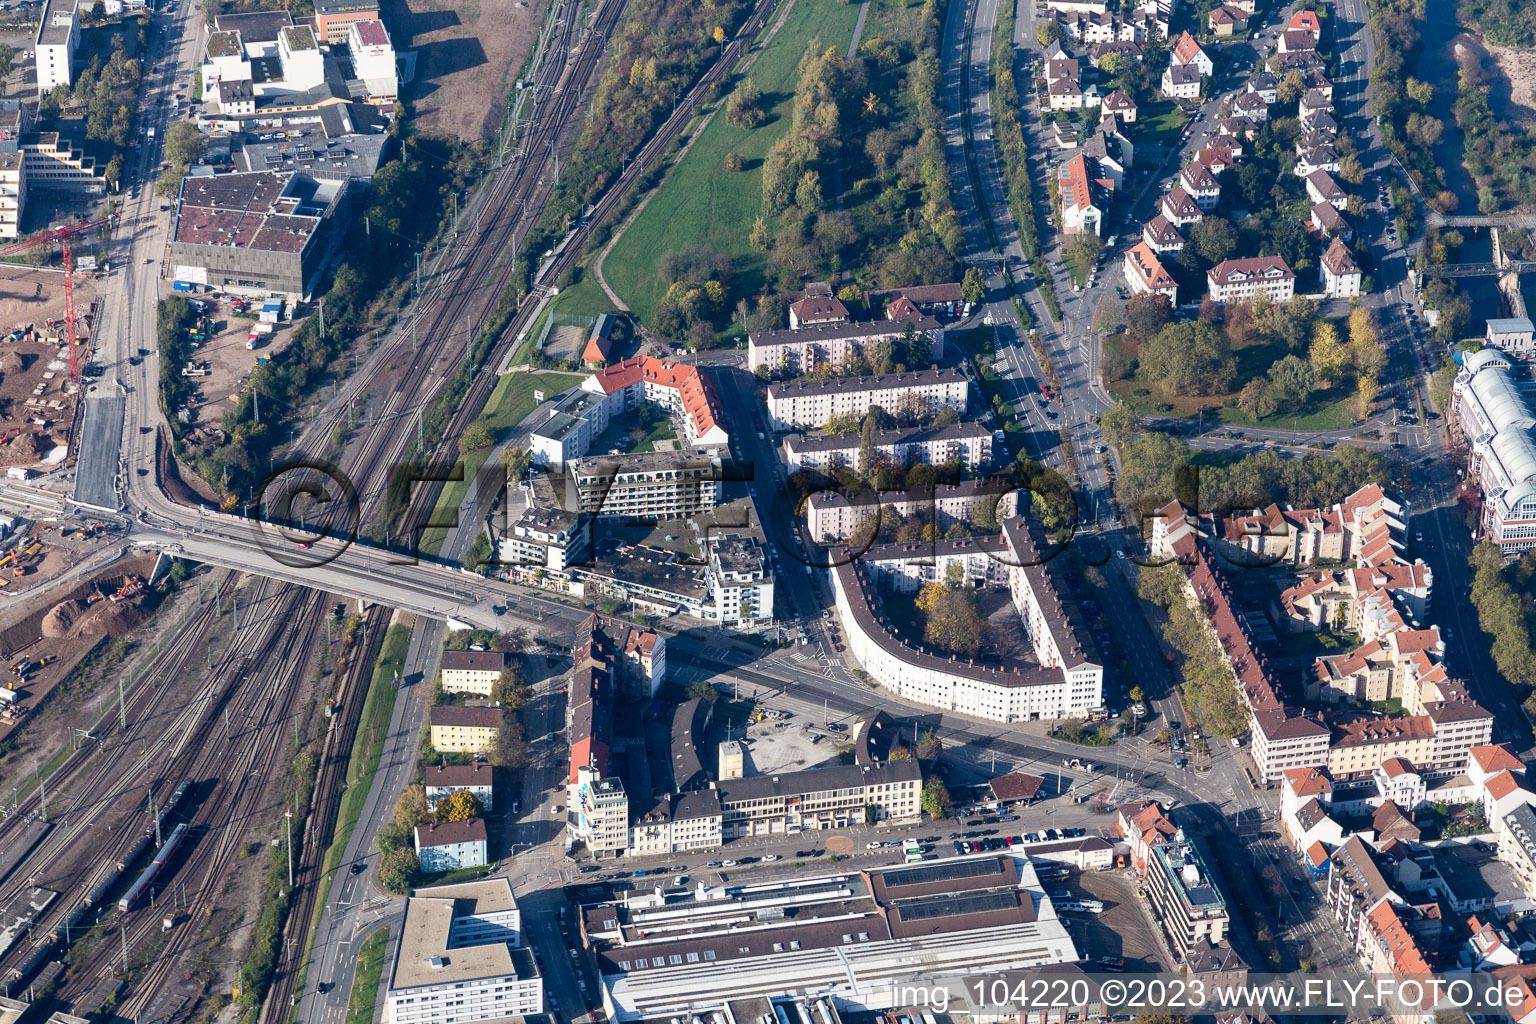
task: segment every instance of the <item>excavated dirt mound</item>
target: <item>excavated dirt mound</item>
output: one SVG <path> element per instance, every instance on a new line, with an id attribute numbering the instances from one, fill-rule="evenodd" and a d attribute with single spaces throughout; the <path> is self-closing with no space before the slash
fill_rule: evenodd
<path id="1" fill-rule="evenodd" d="M 23 362 L 20 355 L 13 350 L 0 351 L 0 373 L 12 373 L 21 371 L 23 367 Z"/>
<path id="2" fill-rule="evenodd" d="M 43 637 L 56 638 L 67 637 L 88 608 L 84 601 L 71 599 L 56 605 L 44 615 L 41 625 L 41 633 Z"/>

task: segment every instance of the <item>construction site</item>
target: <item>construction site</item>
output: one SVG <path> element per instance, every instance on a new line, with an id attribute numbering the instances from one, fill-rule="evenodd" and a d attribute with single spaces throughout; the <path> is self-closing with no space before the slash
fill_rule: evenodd
<path id="1" fill-rule="evenodd" d="M 63 462 L 68 453 L 76 402 L 70 375 L 70 357 L 66 326 L 65 275 L 56 271 L 0 265 L 0 463 L 12 477 L 30 475 L 10 470 L 39 470 Z M 74 287 L 77 316 L 76 331 L 81 343 L 76 355 L 82 366 L 88 354 L 87 344 L 95 319 L 96 281 L 85 275 L 78 275 Z"/>

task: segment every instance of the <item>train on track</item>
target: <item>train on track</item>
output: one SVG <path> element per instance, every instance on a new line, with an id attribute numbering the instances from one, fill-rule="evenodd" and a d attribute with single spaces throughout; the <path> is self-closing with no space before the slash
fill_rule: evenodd
<path id="1" fill-rule="evenodd" d="M 186 837 L 188 825 L 179 822 L 175 827 L 150 864 L 118 902 L 118 909 L 125 912 L 131 910 L 162 874 Z"/>
<path id="2" fill-rule="evenodd" d="M 109 895 L 122 880 L 125 874 L 154 847 L 157 827 L 152 825 L 110 865 L 100 881 L 88 891 L 78 904 L 51 928 L 40 933 L 40 942 L 33 954 L 22 966 L 7 972 L 5 980 L 14 986 L 29 978 L 54 956 L 94 924 Z M 137 899 L 160 875 L 170 855 L 176 852 L 176 847 L 167 841 L 149 867 L 119 903 L 119 909 L 130 909 L 133 904 L 130 895 Z M 191 779 L 180 785 L 158 815 L 157 824 L 162 834 L 195 784 Z M 178 847 L 186 835 L 187 824 L 179 823 L 171 831 L 172 839 Z"/>

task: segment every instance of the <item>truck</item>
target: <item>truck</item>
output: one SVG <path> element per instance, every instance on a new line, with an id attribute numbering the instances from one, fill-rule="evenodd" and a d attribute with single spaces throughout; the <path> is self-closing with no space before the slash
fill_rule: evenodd
<path id="1" fill-rule="evenodd" d="M 248 334 L 246 344 L 247 350 L 253 350 L 264 345 L 273 332 L 273 327 L 271 323 L 259 323 L 252 326 Z"/>
<path id="2" fill-rule="evenodd" d="M 194 290 L 193 282 L 180 280 L 173 281 L 173 290 L 180 292 L 190 292 Z"/>

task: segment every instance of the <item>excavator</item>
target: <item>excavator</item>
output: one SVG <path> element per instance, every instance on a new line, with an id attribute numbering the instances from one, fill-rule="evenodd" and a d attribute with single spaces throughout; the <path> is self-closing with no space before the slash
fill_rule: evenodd
<path id="1" fill-rule="evenodd" d="M 143 586 L 143 580 L 137 576 L 129 576 L 119 590 L 110 596 L 111 601 L 116 602 L 126 599 L 141 590 Z"/>

